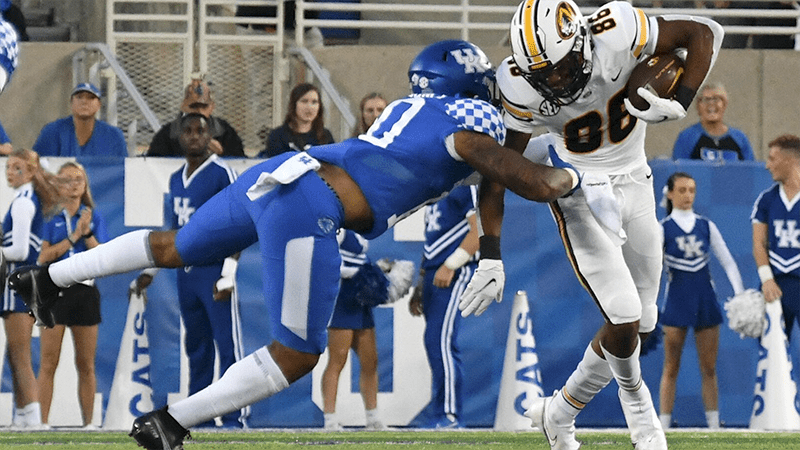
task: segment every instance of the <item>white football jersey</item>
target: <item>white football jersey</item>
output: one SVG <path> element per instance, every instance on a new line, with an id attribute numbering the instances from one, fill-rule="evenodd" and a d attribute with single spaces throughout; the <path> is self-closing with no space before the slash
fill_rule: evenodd
<path id="1" fill-rule="evenodd" d="M 537 127 L 543 126 L 556 137 L 556 150 L 560 157 L 580 170 L 606 173 L 611 175 L 627 173 L 632 169 L 646 163 L 644 144 L 646 123 L 635 118 L 626 111 L 623 100 L 627 94 L 625 88 L 631 72 L 638 63 L 654 52 L 658 34 L 656 18 L 648 18 L 640 9 L 632 7 L 629 3 L 616 1 L 602 6 L 588 19 L 589 35 L 592 47 L 592 74 L 580 97 L 572 104 L 565 106 L 555 105 L 544 99 L 521 75 L 511 57 L 504 59 L 497 71 L 497 82 L 502 94 L 503 116 L 506 127 L 524 133 L 534 133 Z"/>

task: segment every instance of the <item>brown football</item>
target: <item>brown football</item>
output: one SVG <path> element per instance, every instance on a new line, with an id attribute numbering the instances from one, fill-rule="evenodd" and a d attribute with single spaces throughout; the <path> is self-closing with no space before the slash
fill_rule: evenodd
<path id="1" fill-rule="evenodd" d="M 649 106 L 648 102 L 638 95 L 637 88 L 642 87 L 662 98 L 671 98 L 675 93 L 684 72 L 683 60 L 674 53 L 651 56 L 637 65 L 632 71 L 627 84 L 627 91 L 628 97 L 633 106 L 640 110 L 646 110 Z"/>

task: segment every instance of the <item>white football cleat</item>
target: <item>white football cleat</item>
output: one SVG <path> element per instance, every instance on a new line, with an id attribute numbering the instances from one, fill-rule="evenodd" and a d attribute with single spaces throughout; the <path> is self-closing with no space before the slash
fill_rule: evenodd
<path id="1" fill-rule="evenodd" d="M 550 446 L 551 450 L 578 450 L 582 445 L 575 439 L 575 433 L 574 420 L 567 425 L 560 425 L 553 422 L 548 416 L 549 407 L 552 402 L 561 393 L 557 389 L 551 397 L 539 397 L 532 399 L 531 406 L 524 414 L 532 420 L 532 427 L 538 428 L 545 436 Z"/>
<path id="2" fill-rule="evenodd" d="M 640 450 L 667 450 L 667 443 L 661 422 L 654 408 L 649 390 L 646 385 L 642 382 L 640 389 L 635 393 L 619 389 L 618 393 L 623 411 L 631 434 L 631 439 L 635 449 Z"/>

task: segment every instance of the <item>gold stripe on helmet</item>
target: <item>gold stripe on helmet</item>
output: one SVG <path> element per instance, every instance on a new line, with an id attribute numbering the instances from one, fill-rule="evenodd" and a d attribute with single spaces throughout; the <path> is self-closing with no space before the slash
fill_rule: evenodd
<path id="1" fill-rule="evenodd" d="M 641 54 L 647 42 L 648 34 L 648 25 L 647 18 L 643 11 L 638 8 L 634 8 L 636 15 L 637 13 L 639 24 L 639 39 L 636 46 L 633 51 L 634 57 L 638 58 Z"/>

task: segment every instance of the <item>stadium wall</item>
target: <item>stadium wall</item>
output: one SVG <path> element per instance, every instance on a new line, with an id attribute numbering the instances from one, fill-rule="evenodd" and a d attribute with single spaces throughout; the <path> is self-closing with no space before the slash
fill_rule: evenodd
<path id="1" fill-rule="evenodd" d="M 568 263 L 547 206 L 525 201 L 513 194 L 507 194 L 503 249 L 508 276 L 504 301 L 481 316 L 469 318 L 462 323 L 461 346 L 466 369 L 463 423 L 471 427 L 493 427 L 514 292 L 528 291 L 544 392 L 552 392 L 564 383 L 602 320 L 592 300 L 577 282 Z M 652 164 L 658 201 L 664 181 L 674 170 L 686 170 L 695 176 L 699 186 L 695 209 L 716 222 L 741 270 L 746 287 L 757 287 L 757 277 L 751 255 L 749 212 L 758 193 L 772 183 L 761 162 L 714 166 L 700 162 L 674 162 L 654 160 Z M 429 399 L 428 372 L 422 340 L 423 320 L 409 316 L 406 300 L 376 310 L 380 367 L 379 407 L 387 425 L 402 426 L 412 423 Z M 108 221 L 110 235 L 116 236 L 142 225 L 157 227 L 169 173 L 182 164 L 179 158 L 129 158 L 125 162 L 102 159 L 80 159 L 87 168 L 98 209 Z M 149 289 L 146 314 L 149 342 L 150 370 L 148 376 L 136 375 L 151 385 L 155 407 L 187 394 L 186 358 L 181 355 L 181 326 L 176 298 L 174 270 L 162 270 Z M 721 330 L 719 361 L 720 410 L 722 423 L 732 428 L 749 424 L 759 346 L 754 339 L 742 340 L 724 325 Z M 121 345 L 135 345 L 121 342 L 128 307 L 127 289 L 136 272 L 99 279 L 103 311 L 97 355 L 98 387 L 104 414 Z M 320 400 L 319 368 L 276 396 L 254 405 L 251 427 L 317 427 L 323 424 Z M 270 342 L 271 334 L 262 295 L 257 244 L 243 252 L 238 276 L 245 346 L 248 353 Z M 678 387 L 674 419 L 681 426 L 703 426 L 704 420 L 696 355 L 691 337 L 687 341 Z M 413 215 L 370 245 L 370 256 L 418 261 L 422 248 L 419 215 Z M 625 425 L 613 382 L 580 415 L 577 426 L 618 427 Z M 363 408 L 358 391 L 358 365 L 354 361 L 343 374 L 339 405 L 346 426 L 364 424 Z M 661 348 L 643 358 L 643 374 L 652 391 L 657 394 L 664 352 Z M 0 394 L 0 426 L 10 420 L 11 378 L 4 361 Z M 79 418 L 76 397 L 54 410 L 53 425 L 68 425 Z M 711 265 L 721 301 L 732 293 L 721 266 L 713 258 Z M 61 378 L 56 387 L 65 397 L 74 396 L 74 385 Z M 0 209 L 6 210 L 11 198 L 10 188 L 0 187 Z M 230 161 L 240 172 L 258 161 L 250 159 Z M 64 160 L 50 157 L 48 164 L 55 170 Z M 64 357 L 61 366 L 70 367 L 72 360 Z M 5 159 L 0 159 L 0 169 L 4 169 Z M 38 337 L 32 346 L 38 350 Z"/>

